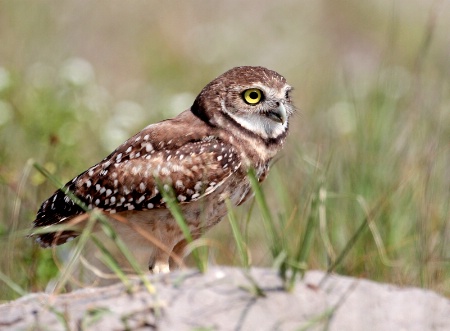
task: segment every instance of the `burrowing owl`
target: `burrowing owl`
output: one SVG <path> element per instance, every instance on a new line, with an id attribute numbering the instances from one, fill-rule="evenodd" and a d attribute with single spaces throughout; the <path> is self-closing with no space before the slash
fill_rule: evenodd
<path id="1" fill-rule="evenodd" d="M 209 83 L 199 94 L 191 107 L 174 118 L 150 125 L 129 139 L 104 159 L 69 182 L 41 205 L 34 223 L 34 227 L 48 227 L 66 222 L 86 212 L 65 193 L 69 191 L 91 209 L 97 208 L 106 214 L 123 240 L 127 243 L 132 252 L 144 252 L 150 270 L 154 272 L 168 272 L 171 252 L 181 254 L 186 244 L 183 234 L 166 205 L 160 189 L 173 189 L 193 238 L 197 238 L 205 231 L 218 223 L 227 212 L 226 199 L 239 206 L 250 196 L 250 185 L 247 175 L 250 168 L 254 170 L 259 181 L 263 181 L 269 170 L 269 162 L 281 150 L 288 132 L 289 119 L 294 110 L 290 95 L 292 89 L 286 82 L 285 78 L 274 71 L 261 67 L 242 66 L 231 69 Z M 80 233 L 72 231 L 37 234 L 37 241 L 44 247 L 62 244 Z M 167 249 L 156 246 L 125 224 L 113 220 L 116 214 L 147 230 L 163 244 Z"/>

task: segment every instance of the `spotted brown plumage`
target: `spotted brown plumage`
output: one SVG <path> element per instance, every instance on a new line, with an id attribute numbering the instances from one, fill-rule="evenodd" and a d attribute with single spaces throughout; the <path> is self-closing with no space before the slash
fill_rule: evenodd
<path id="1" fill-rule="evenodd" d="M 253 167 L 260 182 L 267 176 L 270 161 L 282 147 L 288 131 L 288 119 L 294 110 L 289 95 L 291 88 L 282 76 L 275 72 L 262 67 L 238 67 L 230 70 L 209 83 L 200 93 L 190 108 L 174 118 L 150 125 L 129 139 L 108 156 L 69 182 L 43 203 L 37 214 L 34 227 L 50 227 L 54 224 L 60 224 L 86 212 L 65 193 L 69 191 L 90 209 L 98 208 L 108 215 L 118 214 L 137 224 L 148 226 L 171 251 L 185 239 L 167 208 L 160 189 L 173 190 L 192 233 L 196 237 L 219 221 L 226 213 L 225 200 L 230 199 L 236 206 L 246 200 L 251 189 L 246 174 Z M 147 243 L 148 247 L 149 265 L 154 272 L 168 271 L 168 255 Z M 63 243 L 77 235 L 73 230 L 60 233 L 46 233 L 36 235 L 38 242 L 45 247 Z M 118 233 L 126 238 L 130 233 Z"/>

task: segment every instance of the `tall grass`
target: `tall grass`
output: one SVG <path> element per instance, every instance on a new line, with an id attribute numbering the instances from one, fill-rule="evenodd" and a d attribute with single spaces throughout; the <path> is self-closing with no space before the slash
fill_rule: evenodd
<path id="1" fill-rule="evenodd" d="M 444 3 L 429 6 L 418 0 L 414 6 L 379 2 L 368 4 L 351 1 L 347 3 L 329 3 L 319 8 L 302 2 L 252 7 L 268 22 L 262 26 L 259 19 L 244 16 L 242 8 L 229 1 L 219 12 L 196 4 L 190 25 L 179 19 L 187 8 L 182 5 L 170 11 L 106 9 L 106 13 L 96 4 L 88 14 L 73 13 L 80 23 L 75 27 L 92 36 L 96 54 L 79 38 L 70 22 L 57 17 L 67 15 L 65 6 L 56 2 L 51 11 L 39 10 L 54 19 L 45 22 L 30 13 L 24 20 L 21 3 L 11 3 L 0 10 L 0 22 L 8 22 L 8 29 L 0 29 L 3 46 L 0 50 L 0 214 L 0 300 L 9 300 L 33 291 L 40 291 L 66 277 L 57 260 L 69 260 L 80 241 L 59 247 L 55 251 L 41 249 L 26 236 L 39 206 L 56 188 L 50 178 L 65 182 L 105 156 L 117 145 L 149 123 L 168 118 L 188 107 L 199 90 L 215 76 L 232 66 L 242 64 L 260 64 L 280 71 L 295 88 L 295 102 L 300 111 L 292 118 L 290 135 L 284 150 L 273 164 L 268 178 L 261 187 L 252 180 L 255 199 L 238 208 L 230 207 L 230 216 L 205 235 L 209 240 L 192 243 L 202 248 L 188 265 L 204 267 L 206 263 L 230 265 L 276 267 L 288 287 L 308 269 L 317 269 L 406 286 L 420 286 L 450 296 L 450 69 L 448 61 L 448 15 Z M 104 249 L 104 261 L 126 283 L 113 258 Z M 33 167 L 32 159 L 49 171 L 44 175 Z M 186 32 L 186 38 L 179 38 L 185 27 L 196 28 Z M 165 24 L 151 13 L 163 14 Z M 254 38 L 249 46 L 249 34 Z"/>

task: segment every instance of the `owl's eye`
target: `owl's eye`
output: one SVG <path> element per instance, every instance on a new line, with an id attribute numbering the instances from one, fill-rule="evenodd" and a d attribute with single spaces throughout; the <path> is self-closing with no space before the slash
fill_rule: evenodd
<path id="1" fill-rule="evenodd" d="M 251 105 L 255 105 L 259 103 L 262 99 L 262 91 L 258 89 L 254 88 L 243 91 L 245 92 L 243 94 L 243 95 L 245 102 Z"/>

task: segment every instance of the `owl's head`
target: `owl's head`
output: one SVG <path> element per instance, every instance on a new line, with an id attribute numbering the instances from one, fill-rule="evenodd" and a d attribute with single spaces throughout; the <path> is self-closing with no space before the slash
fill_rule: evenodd
<path id="1" fill-rule="evenodd" d="M 290 116 L 295 109 L 291 102 L 290 94 L 292 87 L 287 84 L 285 78 L 276 72 L 262 67 L 241 66 L 233 68 L 215 79 L 204 88 L 196 99 L 191 109 L 199 117 L 211 125 L 223 127 L 231 123 L 235 124 L 265 140 L 278 138 L 286 135 Z"/>

